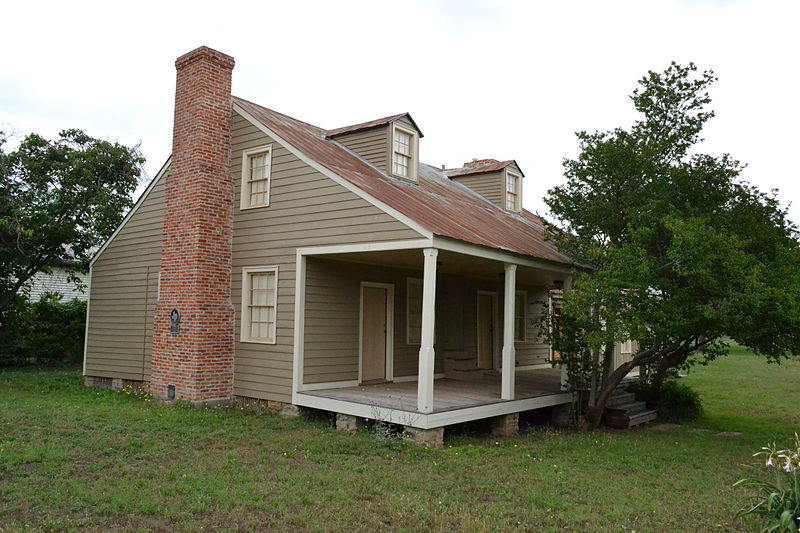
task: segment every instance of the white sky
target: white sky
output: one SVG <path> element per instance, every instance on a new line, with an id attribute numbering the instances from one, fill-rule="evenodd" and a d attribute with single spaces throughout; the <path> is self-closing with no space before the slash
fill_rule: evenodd
<path id="1" fill-rule="evenodd" d="M 473 158 L 516 159 L 526 174 L 523 205 L 542 214 L 547 210 L 541 200 L 547 189 L 563 180 L 561 161 L 578 153 L 574 131 L 627 127 L 635 117 L 628 96 L 647 70 L 662 70 L 673 60 L 713 69 L 720 79 L 711 90 L 716 116 L 705 130 L 703 151 L 714 154 L 727 152 L 749 165 L 744 177 L 765 191 L 777 187 L 794 220 L 800 220 L 800 182 L 794 161 L 800 142 L 800 64 L 800 2 L 795 0 L 531 1 L 404 1 L 162 2 L 6 2 L 3 8 L 4 65 L 0 71 L 0 129 L 20 133 L 36 132 L 53 138 L 60 129 L 79 127 L 94 136 L 141 144 L 152 177 L 171 152 L 175 57 L 204 44 L 235 57 L 233 93 L 326 129 L 409 111 L 425 134 L 420 144 L 422 162 L 453 167 Z"/>

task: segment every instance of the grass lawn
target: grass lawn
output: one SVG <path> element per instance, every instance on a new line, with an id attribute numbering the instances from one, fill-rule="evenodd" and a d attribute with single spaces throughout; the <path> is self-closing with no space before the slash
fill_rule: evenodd
<path id="1" fill-rule="evenodd" d="M 748 495 L 730 484 L 751 472 L 742 465 L 768 440 L 788 445 L 794 432 L 800 430 L 800 362 L 793 360 L 780 366 L 767 364 L 739 348 L 729 358 L 694 370 L 685 381 L 702 393 L 707 416 L 696 425 L 664 431 L 645 429 L 584 434 L 541 428 L 530 429 L 514 440 L 501 441 L 463 436 L 450 437 L 442 451 L 404 445 L 380 446 L 370 433 L 338 434 L 323 420 L 290 420 L 226 409 L 201 410 L 160 406 L 130 394 L 84 388 L 78 371 L 0 371 L 0 532 L 22 530 L 138 531 L 259 530 L 282 531 L 457 531 L 744 531 L 749 525 L 732 522 L 732 516 Z M 742 432 L 737 436 L 717 436 L 717 432 Z"/>

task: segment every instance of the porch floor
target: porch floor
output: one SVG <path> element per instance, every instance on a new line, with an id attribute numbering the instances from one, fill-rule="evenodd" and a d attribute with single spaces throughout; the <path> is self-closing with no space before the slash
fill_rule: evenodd
<path id="1" fill-rule="evenodd" d="M 367 405 L 371 407 L 417 412 L 417 381 L 411 381 L 373 384 L 364 384 L 352 387 L 304 391 L 300 394 Z M 503 402 L 508 401 L 500 399 L 501 389 L 501 377 L 500 372 L 488 372 L 483 375 L 471 380 L 459 380 L 447 378 L 436 379 L 434 385 L 434 408 L 433 413 L 437 413 Z M 551 395 L 563 394 L 560 387 L 561 371 L 557 368 L 516 371 L 514 401 Z"/>

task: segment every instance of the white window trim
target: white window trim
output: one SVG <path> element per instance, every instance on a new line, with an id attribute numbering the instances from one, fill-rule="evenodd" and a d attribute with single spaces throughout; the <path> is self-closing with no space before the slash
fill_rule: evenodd
<path id="1" fill-rule="evenodd" d="M 507 170 L 506 168 L 506 173 L 503 186 L 504 188 L 504 207 L 507 208 L 509 192 L 508 191 L 508 177 L 513 175 L 516 179 L 516 200 L 514 209 L 505 209 L 512 212 L 520 213 L 522 209 L 521 199 L 522 193 L 522 178 L 521 174 Z"/>
<path id="2" fill-rule="evenodd" d="M 528 327 L 528 307 L 527 290 L 517 290 L 515 293 L 516 296 L 522 296 L 522 339 L 517 339 L 515 331 L 514 342 L 517 343 L 528 343 L 528 337 L 527 333 Z M 517 312 L 517 307 L 515 301 L 515 315 Z M 516 322 L 516 315 L 514 318 Z"/>
<path id="3" fill-rule="evenodd" d="M 404 180 L 418 182 L 418 168 L 419 164 L 418 151 L 419 137 L 417 132 L 413 130 L 394 123 L 392 123 L 391 135 L 389 141 L 389 159 L 388 163 L 390 175 Z M 409 167 L 409 175 L 405 176 L 399 175 L 394 173 L 394 140 L 396 130 L 405 133 L 411 137 L 410 145 L 411 155 L 411 159 Z"/>
<path id="4" fill-rule="evenodd" d="M 240 209 L 244 210 L 261 208 L 269 206 L 271 201 L 272 167 L 272 144 L 269 144 L 242 151 L 242 157 L 240 187 Z M 269 163 L 269 175 L 267 179 L 266 198 L 266 203 L 252 206 L 249 203 L 250 194 L 249 185 L 249 157 L 262 152 L 266 152 Z"/>
<path id="5" fill-rule="evenodd" d="M 629 355 L 633 353 L 633 351 L 632 340 L 628 339 L 629 340 L 623 341 L 620 344 L 620 354 Z"/>
<path id="6" fill-rule="evenodd" d="M 244 267 L 242 270 L 242 297 L 240 305 L 240 343 L 275 345 L 277 341 L 278 331 L 278 303 L 279 281 L 278 266 L 260 266 L 258 267 Z M 275 335 L 271 341 L 259 340 L 253 340 L 249 338 L 249 318 L 246 318 L 247 315 L 246 310 L 248 305 L 250 285 L 249 274 L 271 272 L 275 274 L 275 303 L 274 307 L 275 321 Z"/>
<path id="7" fill-rule="evenodd" d="M 421 339 L 416 342 L 412 342 L 410 335 L 411 331 L 410 324 L 410 297 L 411 291 L 410 289 L 412 284 L 417 283 L 422 287 L 423 281 L 421 278 L 416 278 L 408 277 L 406 283 L 406 345 L 419 346 L 421 345 Z"/>

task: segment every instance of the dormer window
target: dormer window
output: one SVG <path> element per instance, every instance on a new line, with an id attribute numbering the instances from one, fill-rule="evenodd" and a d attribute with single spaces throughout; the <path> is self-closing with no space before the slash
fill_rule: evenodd
<path id="1" fill-rule="evenodd" d="M 398 177 L 415 181 L 417 180 L 417 155 L 418 139 L 415 132 L 394 124 L 392 130 L 392 174 Z"/>
<path id="2" fill-rule="evenodd" d="M 505 206 L 507 210 L 519 213 L 521 210 L 521 176 L 517 174 L 507 171 L 506 174 L 505 202 Z"/>

